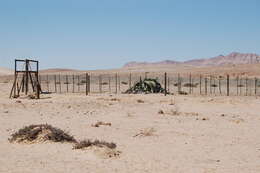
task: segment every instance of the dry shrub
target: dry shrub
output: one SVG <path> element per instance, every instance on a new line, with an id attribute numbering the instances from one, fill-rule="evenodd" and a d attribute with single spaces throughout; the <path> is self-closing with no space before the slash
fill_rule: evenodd
<path id="1" fill-rule="evenodd" d="M 140 99 L 138 99 L 137 102 L 140 103 L 144 103 L 144 101 Z"/>
<path id="2" fill-rule="evenodd" d="M 179 91 L 178 94 L 181 95 L 188 95 L 188 93 L 184 91 Z"/>
<path id="3" fill-rule="evenodd" d="M 12 134 L 10 139 L 9 140 L 8 138 L 9 142 L 28 143 L 32 143 L 49 141 L 56 142 L 76 142 L 76 141 L 73 136 L 70 135 L 66 133 L 62 130 L 51 126 L 52 125 L 45 124 L 41 124 L 39 125 L 33 125 L 27 126 L 19 130 L 16 133 Z"/>
<path id="4" fill-rule="evenodd" d="M 160 109 L 158 112 L 158 114 L 164 114 L 164 111 Z"/>
<path id="5" fill-rule="evenodd" d="M 187 87 L 191 87 L 196 88 L 198 85 L 198 83 L 193 84 L 195 83 L 186 83 L 182 86 Z"/>
<path id="6" fill-rule="evenodd" d="M 121 152 L 122 151 L 117 151 L 116 148 L 117 147 L 115 143 L 112 142 L 110 143 L 104 141 L 94 140 L 95 141 L 88 140 L 85 140 L 78 142 L 74 145 L 73 149 L 82 149 L 80 150 L 90 149 L 98 156 L 105 159 L 108 158 L 116 158 L 120 156 Z"/>
<path id="7" fill-rule="evenodd" d="M 120 99 L 116 98 L 112 98 L 111 101 L 120 101 Z"/>
<path id="8" fill-rule="evenodd" d="M 141 136 L 142 137 L 153 136 L 156 134 L 153 134 L 157 131 L 153 128 L 147 128 L 140 131 L 140 132 L 133 136 L 134 137 Z"/>
<path id="9" fill-rule="evenodd" d="M 114 149 L 118 146 L 116 144 L 112 142 L 110 143 L 105 141 L 95 140 L 94 141 L 88 140 L 85 140 L 75 143 L 75 146 L 74 144 L 73 149 L 84 149 L 92 146 L 101 147 L 106 147 L 110 149 Z"/>
<path id="10" fill-rule="evenodd" d="M 93 127 L 98 127 L 102 125 L 105 126 L 111 126 L 113 124 L 109 123 L 108 123 L 100 121 L 96 123 L 91 125 Z"/>

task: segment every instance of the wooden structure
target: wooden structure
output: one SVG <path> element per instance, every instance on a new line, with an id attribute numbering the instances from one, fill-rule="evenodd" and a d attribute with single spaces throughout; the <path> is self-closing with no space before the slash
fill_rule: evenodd
<path id="1" fill-rule="evenodd" d="M 39 81 L 39 62 L 34 60 L 24 59 L 26 60 L 15 59 L 15 63 L 14 82 L 11 90 L 10 97 L 11 98 L 16 98 L 20 96 L 20 93 L 24 92 L 26 96 L 28 93 L 31 85 L 32 92 L 36 93 L 36 98 L 38 99 L 40 98 L 41 88 Z M 20 82 L 19 80 L 19 76 L 22 76 Z M 20 64 L 22 68 L 20 69 L 18 69 Z M 32 65 L 35 65 L 34 69 L 32 69 Z"/>

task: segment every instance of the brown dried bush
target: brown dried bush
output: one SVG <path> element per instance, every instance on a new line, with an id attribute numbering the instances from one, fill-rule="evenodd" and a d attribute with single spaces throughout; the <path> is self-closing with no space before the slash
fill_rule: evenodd
<path id="1" fill-rule="evenodd" d="M 95 140 L 94 141 L 88 140 L 84 140 L 76 143 L 75 144 L 73 148 L 74 149 L 82 149 L 87 148 L 93 146 L 102 147 L 106 147 L 111 149 L 115 149 L 117 146 L 116 144 L 112 142 L 110 143 L 105 141 Z"/>
<path id="2" fill-rule="evenodd" d="M 105 126 L 111 126 L 113 124 L 109 123 L 108 123 L 100 121 L 96 123 L 91 125 L 93 127 L 98 127 L 102 125 Z"/>
<path id="3" fill-rule="evenodd" d="M 58 142 L 76 142 L 76 141 L 73 136 L 70 135 L 66 133 L 62 130 L 58 128 L 52 127 L 51 125 L 45 124 L 42 124 L 38 125 L 33 125 L 27 126 L 17 131 L 16 133 L 12 134 L 10 139 L 9 140 L 8 138 L 9 142 L 28 143 L 43 142 L 47 141 Z"/>

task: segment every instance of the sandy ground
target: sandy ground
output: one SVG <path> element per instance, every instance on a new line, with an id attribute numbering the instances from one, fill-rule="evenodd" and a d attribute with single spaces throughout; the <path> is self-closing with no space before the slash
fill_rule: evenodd
<path id="1" fill-rule="evenodd" d="M 43 95 L 41 100 L 20 99 L 8 99 L 10 85 L 0 83 L 0 172 L 7 173 L 53 172 L 57 173 L 108 172 L 142 172 L 211 173 L 260 173 L 260 99 L 255 97 L 207 97 L 175 96 L 151 95 L 111 95 L 107 94 L 86 96 L 77 94 L 57 94 Z M 115 158 L 105 158 L 91 150 L 72 150 L 72 145 L 64 143 L 23 144 L 9 143 L 8 139 L 12 133 L 27 125 L 46 123 L 67 131 L 78 139 L 98 139 L 117 143 L 117 150 L 121 152 L 120 156 Z M 91 127 L 96 121 L 110 122 L 112 126 Z M 143 135 L 139 133 L 147 131 L 151 132 Z M 17 100 L 22 102 L 17 104 Z"/>

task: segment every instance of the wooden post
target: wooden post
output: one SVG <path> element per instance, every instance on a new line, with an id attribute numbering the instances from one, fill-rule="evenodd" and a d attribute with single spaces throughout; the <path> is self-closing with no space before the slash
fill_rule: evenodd
<path id="1" fill-rule="evenodd" d="M 132 81 L 132 77 L 130 72 L 129 77 L 129 89 L 130 89 L 132 84 L 130 83 L 132 83 L 131 79 Z"/>
<path id="2" fill-rule="evenodd" d="M 164 86 L 165 88 L 164 93 L 165 97 L 167 94 L 167 73 L 165 71 L 164 78 Z"/>
<path id="3" fill-rule="evenodd" d="M 55 85 L 54 83 L 55 89 L 55 93 L 57 93 L 57 88 L 56 83 L 57 85 L 56 76 L 55 74 L 54 76 L 54 81 Z"/>
<path id="4" fill-rule="evenodd" d="M 111 76 L 109 74 L 109 93 L 111 93 Z"/>
<path id="5" fill-rule="evenodd" d="M 237 97 L 239 94 L 239 77 L 238 75 L 236 79 L 237 89 Z"/>
<path id="6" fill-rule="evenodd" d="M 199 83 L 200 87 L 200 96 L 202 93 L 202 75 L 200 73 L 200 79 Z"/>
<path id="7" fill-rule="evenodd" d="M 59 73 L 59 90 L 61 94 L 61 75 Z"/>
<path id="8" fill-rule="evenodd" d="M 230 77 L 231 76 L 227 75 L 227 96 L 231 95 L 230 94 Z"/>
<path id="9" fill-rule="evenodd" d="M 99 82 L 99 93 L 102 93 L 102 89 L 101 86 L 102 88 L 101 84 L 102 86 L 101 82 L 102 83 L 101 79 L 102 81 L 101 76 L 101 75 L 98 76 Z"/>
<path id="10" fill-rule="evenodd" d="M 192 88 L 191 84 L 192 86 L 191 81 L 191 74 L 190 72 L 189 79 L 189 83 L 190 85 L 189 90 L 189 94 L 191 94 L 191 86 Z"/>
<path id="11" fill-rule="evenodd" d="M 207 84 L 208 86 L 207 81 L 207 77 L 205 77 L 205 95 L 207 95 Z"/>
<path id="12" fill-rule="evenodd" d="M 180 94 L 181 88 L 180 74 L 178 74 L 178 85 L 177 83 L 178 87 L 178 94 Z"/>
<path id="13" fill-rule="evenodd" d="M 214 87 L 214 96 L 216 92 L 216 84 L 215 75 L 213 79 Z"/>
<path id="14" fill-rule="evenodd" d="M 88 74 L 88 93 L 90 93 L 91 82 L 90 78 L 90 74 Z"/>
<path id="15" fill-rule="evenodd" d="M 212 76 L 210 74 L 210 94 L 212 94 Z"/>
<path id="16" fill-rule="evenodd" d="M 191 83 L 192 81 L 192 89 L 191 93 L 193 94 L 194 88 L 194 80 L 193 77 Z"/>
<path id="17" fill-rule="evenodd" d="M 77 75 L 78 83 L 78 92 L 80 92 L 80 77 L 81 76 Z"/>
<path id="18" fill-rule="evenodd" d="M 46 78 L 47 82 L 47 89 L 49 93 L 49 82 L 48 73 L 47 76 L 47 80 Z"/>
<path id="19" fill-rule="evenodd" d="M 88 73 L 86 73 L 85 82 L 86 80 L 85 85 L 85 90 L 87 96 L 88 94 Z"/>
<path id="20" fill-rule="evenodd" d="M 29 85 L 29 71 L 28 73 L 29 69 L 29 63 L 27 59 L 25 61 L 25 68 L 26 72 L 25 76 L 26 74 L 25 81 L 25 93 L 27 96 L 28 93 L 29 87 L 28 83 Z M 49 92 L 49 87 L 48 90 Z"/>
<path id="21" fill-rule="evenodd" d="M 119 94 L 121 91 L 121 84 L 120 75 L 118 75 L 118 83 L 119 89 L 118 87 L 119 90 Z"/>
<path id="22" fill-rule="evenodd" d="M 74 91 L 72 91 L 74 94 L 75 90 L 75 85 L 74 87 L 75 83 L 74 74 L 72 76 L 73 88 L 72 90 Z"/>
<path id="23" fill-rule="evenodd" d="M 118 93 L 117 90 L 117 82 L 118 84 L 117 79 L 118 79 L 117 76 L 117 72 L 115 75 L 115 89 L 116 89 L 115 93 L 117 94 Z"/>
<path id="24" fill-rule="evenodd" d="M 255 97 L 257 94 L 257 86 L 258 80 L 255 76 Z"/>
<path id="25" fill-rule="evenodd" d="M 167 90 L 169 94 L 170 90 L 170 77 L 166 78 L 168 79 L 167 82 L 167 89 L 169 90 Z"/>
<path id="26" fill-rule="evenodd" d="M 68 75 L 66 75 L 66 82 L 67 94 L 69 89 L 68 86 Z"/>
<path id="27" fill-rule="evenodd" d="M 246 77 L 246 97 L 248 94 L 248 77 Z"/>
<path id="28" fill-rule="evenodd" d="M 240 80 L 240 88 L 239 89 L 240 91 L 239 92 L 241 96 L 242 92 L 242 78 L 240 78 L 239 82 Z"/>

